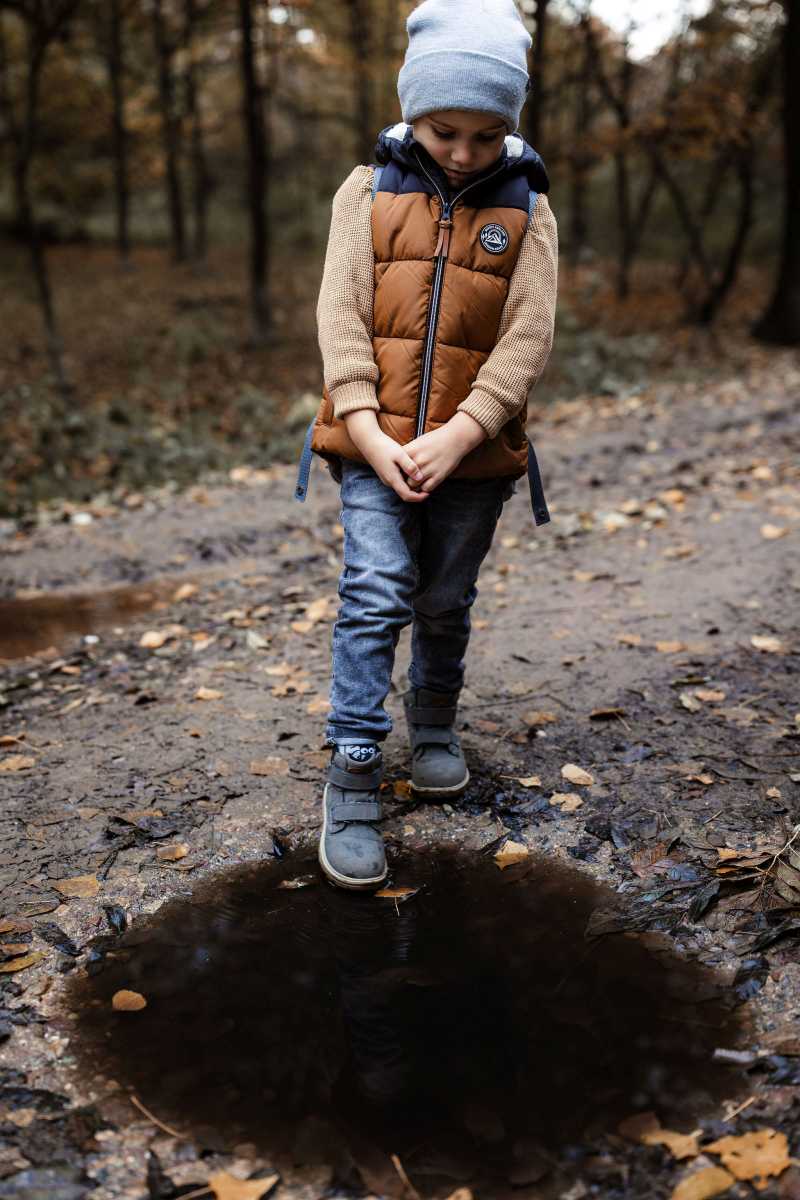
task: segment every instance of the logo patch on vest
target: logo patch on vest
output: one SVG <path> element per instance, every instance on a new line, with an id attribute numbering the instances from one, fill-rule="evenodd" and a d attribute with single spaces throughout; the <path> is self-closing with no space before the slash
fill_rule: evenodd
<path id="1" fill-rule="evenodd" d="M 485 250 L 493 254 L 501 254 L 506 250 L 509 244 L 509 235 L 506 229 L 502 225 L 495 223 L 491 223 L 482 227 L 480 231 L 480 241 Z"/>

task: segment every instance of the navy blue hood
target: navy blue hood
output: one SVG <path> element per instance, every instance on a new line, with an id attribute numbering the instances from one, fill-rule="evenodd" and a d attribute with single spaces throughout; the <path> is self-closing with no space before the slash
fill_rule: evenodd
<path id="1" fill-rule="evenodd" d="M 540 193 L 549 192 L 549 181 L 543 160 L 519 133 L 506 136 L 499 158 L 477 176 L 470 187 L 471 203 L 480 202 L 480 180 L 483 175 L 491 176 L 491 189 L 494 194 L 506 183 L 524 177 L 528 188 Z M 445 174 L 426 150 L 413 136 L 413 125 L 403 122 L 385 127 L 380 133 L 374 150 L 376 163 L 383 165 L 393 162 L 416 177 L 425 190 L 433 194 L 435 190 L 420 171 L 421 163 L 446 195 L 453 190 Z M 495 174 L 499 164 L 503 164 L 503 170 L 499 175 Z"/>

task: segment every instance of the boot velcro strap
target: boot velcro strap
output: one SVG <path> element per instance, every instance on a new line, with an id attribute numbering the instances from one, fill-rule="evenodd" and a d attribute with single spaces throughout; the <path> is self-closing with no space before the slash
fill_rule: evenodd
<path id="1" fill-rule="evenodd" d="M 451 725 L 456 717 L 456 706 L 428 707 L 408 706 L 407 713 L 411 722 L 415 724 L 440 726 L 441 725 Z"/>
<path id="2" fill-rule="evenodd" d="M 420 728 L 415 730 L 414 735 L 414 741 L 416 746 L 422 746 L 430 744 L 435 744 L 448 745 L 454 740 L 453 731 L 449 728 L 435 727 L 437 728 Z"/>
<path id="3" fill-rule="evenodd" d="M 378 768 L 368 772 L 360 773 L 348 771 L 331 763 L 328 769 L 327 781 L 344 790 L 368 791 L 377 789 L 380 785 L 382 777 L 382 768 Z"/>
<path id="4" fill-rule="evenodd" d="M 382 811 L 379 803 L 361 802 L 340 802 L 331 805 L 331 818 L 333 822 L 340 823 L 350 821 L 374 821 L 382 819 Z"/>

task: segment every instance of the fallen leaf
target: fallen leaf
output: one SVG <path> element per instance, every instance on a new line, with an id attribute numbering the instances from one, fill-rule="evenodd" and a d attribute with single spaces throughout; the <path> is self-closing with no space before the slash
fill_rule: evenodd
<path id="1" fill-rule="evenodd" d="M 280 1177 L 277 1173 L 258 1180 L 241 1180 L 223 1170 L 210 1176 L 208 1180 L 208 1186 L 213 1192 L 217 1200 L 259 1200 L 274 1188 Z"/>
<path id="2" fill-rule="evenodd" d="M 527 726 L 532 727 L 557 722 L 558 718 L 556 714 L 552 712 L 543 710 L 532 710 L 522 714 L 522 720 Z"/>
<path id="3" fill-rule="evenodd" d="M 402 901 L 407 900 L 418 893 L 419 888 L 413 887 L 391 886 L 375 892 L 374 896 L 378 898 L 388 898 Z"/>
<path id="4" fill-rule="evenodd" d="M 198 589 L 197 585 L 190 583 L 184 583 L 177 588 L 172 597 L 174 602 L 181 602 L 191 597 L 197 593 Z"/>
<path id="5" fill-rule="evenodd" d="M 561 776 L 576 785 L 583 786 L 588 786 L 594 783 L 594 777 L 588 772 L 575 764 L 568 763 L 561 767 Z"/>
<path id="6" fill-rule="evenodd" d="M 583 804 L 583 800 L 577 793 L 557 793 L 552 794 L 549 801 L 551 806 L 558 806 L 562 812 L 569 813 L 573 812 Z"/>
<path id="7" fill-rule="evenodd" d="M 782 641 L 776 637 L 765 635 L 753 635 L 750 639 L 751 644 L 755 648 L 763 652 L 779 653 L 783 651 L 784 645 Z"/>
<path id="8" fill-rule="evenodd" d="M 161 631 L 147 631 L 141 637 L 139 641 L 139 646 L 143 648 L 152 649 L 156 649 L 161 647 L 165 644 L 169 637 L 168 633 Z"/>
<path id="9" fill-rule="evenodd" d="M 726 847 L 718 847 L 717 849 L 719 860 L 722 861 L 738 858 L 740 852 L 734 848 Z"/>
<path id="10" fill-rule="evenodd" d="M 734 1182 L 734 1177 L 727 1171 L 719 1167 L 708 1167 L 695 1172 L 682 1180 L 676 1187 L 672 1193 L 671 1200 L 708 1200 L 727 1191 Z"/>
<path id="11" fill-rule="evenodd" d="M 396 800 L 406 801 L 411 798 L 411 784 L 409 780 L 395 780 L 392 786 L 393 796 Z"/>
<path id="12" fill-rule="evenodd" d="M 112 1008 L 116 1011 L 126 1011 L 130 1012 L 143 1010 L 147 1005 L 147 1000 L 143 995 L 135 991 L 126 989 L 121 989 L 114 993 L 112 997 Z"/>
<path id="13" fill-rule="evenodd" d="M 99 882 L 93 874 L 52 881 L 52 886 L 62 895 L 69 898 L 85 898 L 97 895 L 100 888 Z"/>
<path id="14" fill-rule="evenodd" d="M 523 844 L 508 840 L 504 845 L 495 852 L 494 857 L 495 861 L 500 869 L 504 869 L 529 857 L 529 848 Z"/>
<path id="15" fill-rule="evenodd" d="M 20 736 L 12 735 L 6 735 L 0 736 L 0 746 L 10 746 L 20 744 L 24 741 L 25 734 L 18 735 Z"/>
<path id="16" fill-rule="evenodd" d="M 25 942 L 23 943 L 0 943 L 0 953 L 11 957 L 16 956 L 23 955 L 30 950 L 30 943 Z"/>
<path id="17" fill-rule="evenodd" d="M 516 781 L 519 785 L 525 788 L 538 787 L 542 787 L 540 776 L 533 775 L 526 777 L 518 778 Z"/>
<path id="18" fill-rule="evenodd" d="M 770 523 L 766 523 L 762 525 L 760 530 L 762 537 L 768 540 L 775 540 L 781 538 L 786 535 L 790 530 L 786 527 L 780 527 Z"/>
<path id="19" fill-rule="evenodd" d="M 21 755 L 11 755 L 0 762 L 0 771 L 7 772 L 16 772 L 29 769 L 35 765 L 35 758 Z"/>
<path id="20" fill-rule="evenodd" d="M 776 787 L 771 787 L 766 790 L 766 798 L 781 800 L 781 793 L 780 788 Z"/>
<path id="21" fill-rule="evenodd" d="M 186 857 L 190 851 L 188 845 L 181 843 L 168 846 L 157 847 L 156 854 L 157 859 L 164 861 L 177 861 Z"/>
<path id="22" fill-rule="evenodd" d="M 259 776 L 286 775 L 289 771 L 289 762 L 279 756 L 270 756 L 263 759 L 250 761 L 249 769 L 251 774 Z"/>
<path id="23" fill-rule="evenodd" d="M 46 951 L 34 951 L 24 957 L 18 957 L 11 960 L 0 964 L 0 973 L 12 973 L 24 970 L 34 965 L 42 959 L 45 955 Z"/>
<path id="24" fill-rule="evenodd" d="M 624 645 L 635 646 L 641 645 L 643 639 L 641 635 L 636 633 L 623 633 L 618 635 L 617 636 L 617 641 Z"/>
<path id="25" fill-rule="evenodd" d="M 225 693 L 216 689 L 205 687 L 199 687 L 195 694 L 194 699 L 200 701 L 212 701 L 222 699 Z"/>
<path id="26" fill-rule="evenodd" d="M 666 1146 L 675 1159 L 679 1159 L 696 1157 L 700 1153 L 699 1139 L 701 1131 L 685 1134 L 661 1128 L 644 1132 L 641 1138 L 642 1143 L 648 1145 L 662 1144 Z"/>
<path id="27" fill-rule="evenodd" d="M 698 699 L 706 703 L 714 703 L 722 701 L 726 698 L 727 692 L 716 689 L 696 688 L 694 694 Z"/>
<path id="28" fill-rule="evenodd" d="M 698 546 L 688 543 L 667 547 L 663 552 L 663 557 L 670 559 L 683 559 L 691 557 L 698 551 Z"/>
<path id="29" fill-rule="evenodd" d="M 310 700 L 306 707 L 306 712 L 311 715 L 317 715 L 328 711 L 331 707 L 330 701 L 324 696 L 316 696 Z"/>
<path id="30" fill-rule="evenodd" d="M 655 642 L 655 646 L 656 650 L 661 653 L 676 653 L 681 652 L 687 649 L 686 643 L 679 641 L 674 641 L 667 640 Z"/>
<path id="31" fill-rule="evenodd" d="M 306 619 L 304 620 L 291 621 L 290 625 L 291 629 L 297 633 L 304 634 L 310 632 L 314 625 L 313 621 Z"/>
<path id="32" fill-rule="evenodd" d="M 611 707 L 607 708 L 597 708 L 592 710 L 589 715 L 589 720 L 608 720 L 623 717 L 627 714 L 625 709 L 618 707 Z"/>
<path id="33" fill-rule="evenodd" d="M 691 712 L 696 712 L 700 711 L 702 706 L 699 700 L 689 692 L 685 691 L 680 693 L 679 700 L 681 706 Z"/>
<path id="34" fill-rule="evenodd" d="M 687 780 L 700 783 L 705 786 L 709 786 L 715 782 L 714 776 L 706 773 L 699 774 L 694 774 L 686 776 Z"/>
<path id="35" fill-rule="evenodd" d="M 290 879 L 282 880 L 278 885 L 278 889 L 293 890 L 303 888 L 309 886 L 315 882 L 315 877 L 312 875 L 305 875 Z"/>
<path id="36" fill-rule="evenodd" d="M 793 1162 L 789 1156 L 787 1138 L 784 1133 L 770 1128 L 762 1128 L 739 1136 L 729 1135 L 705 1146 L 704 1151 L 720 1155 L 725 1166 L 737 1179 L 754 1181 L 756 1188 L 766 1186 L 766 1177 L 779 1175 Z"/>

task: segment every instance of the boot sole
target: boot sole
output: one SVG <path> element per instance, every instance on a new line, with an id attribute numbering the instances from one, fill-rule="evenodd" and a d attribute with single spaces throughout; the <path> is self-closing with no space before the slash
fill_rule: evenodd
<path id="1" fill-rule="evenodd" d="M 323 799 L 323 825 L 318 848 L 318 860 L 323 872 L 332 883 L 348 890 L 373 890 L 386 880 L 388 876 L 388 864 L 381 876 L 369 877 L 362 879 L 345 876 L 332 867 L 326 856 L 324 848 L 324 841 L 327 829 L 327 785 L 326 783 Z"/>
<path id="2" fill-rule="evenodd" d="M 445 787 L 426 787 L 422 785 L 415 785 L 412 778 L 411 787 L 412 791 L 417 795 L 422 796 L 438 797 L 449 795 L 454 795 L 463 791 L 469 783 L 470 777 L 468 768 L 464 779 L 458 784 Z"/>

